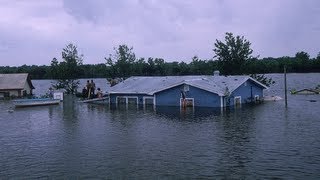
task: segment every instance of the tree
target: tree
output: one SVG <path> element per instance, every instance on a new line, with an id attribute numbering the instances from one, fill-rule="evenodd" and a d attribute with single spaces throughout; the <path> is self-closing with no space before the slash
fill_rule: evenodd
<path id="1" fill-rule="evenodd" d="M 301 52 L 297 52 L 295 56 L 296 59 L 299 60 L 304 61 L 304 62 L 309 60 L 310 59 L 310 55 L 306 52 L 302 51 Z"/>
<path id="2" fill-rule="evenodd" d="M 223 74 L 227 75 L 229 74 L 233 75 L 234 74 L 240 75 L 248 71 L 248 64 L 252 64 L 259 57 L 253 57 L 252 54 L 253 50 L 251 48 L 251 43 L 246 39 L 242 36 L 238 36 L 234 37 L 232 33 L 227 32 L 225 38 L 225 43 L 219 40 L 216 40 L 215 47 L 213 50 L 216 54 L 213 58 L 217 57 Z M 269 86 L 275 82 L 270 78 L 265 77 L 264 74 L 251 74 L 250 76 L 256 79 L 262 83 Z"/>
<path id="3" fill-rule="evenodd" d="M 65 89 L 67 94 L 68 93 L 76 93 L 79 84 L 79 80 L 76 79 L 79 77 L 80 69 L 80 65 L 82 65 L 83 59 L 83 55 L 78 55 L 78 51 L 76 46 L 70 43 L 64 49 L 63 47 L 62 55 L 62 59 L 63 59 L 60 63 L 55 57 L 51 62 L 51 73 L 53 77 L 57 81 L 52 84 L 52 86 L 56 89 Z"/>
<path id="4" fill-rule="evenodd" d="M 244 72 L 243 70 L 245 63 L 249 60 L 253 58 L 252 53 L 253 51 L 250 46 L 252 44 L 242 36 L 238 36 L 234 37 L 232 33 L 227 32 L 225 38 L 225 42 L 219 41 L 221 40 L 216 40 L 216 43 L 214 44 L 215 48 L 213 50 L 215 54 L 214 58 L 217 58 L 219 62 L 220 66 L 221 73 L 226 75 L 231 74 L 231 75 L 236 74 L 241 74 Z"/>
<path id="5" fill-rule="evenodd" d="M 268 85 L 266 86 L 270 86 L 270 85 L 275 83 L 275 81 L 274 81 L 270 78 L 265 77 L 264 74 L 259 75 L 257 74 L 251 74 L 250 76 L 263 84 Z"/>
<path id="6" fill-rule="evenodd" d="M 52 79 L 59 79 L 59 63 L 57 59 L 55 58 L 53 58 L 51 62 L 50 73 L 50 75 Z"/>
<path id="7" fill-rule="evenodd" d="M 110 71 L 109 76 L 111 76 L 113 78 L 117 77 L 120 78 L 127 78 L 132 75 L 134 69 L 133 67 L 136 59 L 135 54 L 132 47 L 130 48 L 126 45 L 119 45 L 119 47 L 118 48 L 114 48 L 115 52 L 114 54 L 109 54 L 109 57 L 104 59 L 107 61 L 106 64 L 106 65 L 110 67 Z"/>
<path id="8" fill-rule="evenodd" d="M 136 59 L 135 54 L 133 51 L 133 47 L 129 48 L 127 45 L 123 44 L 124 45 L 119 45 L 118 49 L 114 47 L 115 53 L 113 54 L 109 54 L 109 58 L 103 58 L 106 60 L 106 64 L 109 70 L 107 74 L 108 74 L 108 78 L 107 79 L 109 82 L 111 86 L 113 86 L 132 75 L 137 71 L 137 68 L 135 67 L 136 63 Z M 141 60 L 140 63 L 142 63 Z"/>

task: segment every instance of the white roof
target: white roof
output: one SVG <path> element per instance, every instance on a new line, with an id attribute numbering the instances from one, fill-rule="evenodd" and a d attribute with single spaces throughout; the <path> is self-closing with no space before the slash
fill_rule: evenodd
<path id="1" fill-rule="evenodd" d="M 28 79 L 28 74 L 26 73 L 19 73 L 17 74 L 0 74 L 0 90 L 6 90 L 11 89 L 9 90 L 18 89 L 24 89 L 25 85 L 26 82 L 30 83 L 30 87 L 33 88 L 34 88 L 32 84 L 30 79 Z"/>
<path id="2" fill-rule="evenodd" d="M 110 88 L 109 94 L 114 94 L 118 93 L 129 94 L 146 94 L 153 95 L 153 94 L 182 84 L 186 84 L 217 94 L 220 96 L 225 96 L 227 92 L 231 93 L 249 79 L 263 88 L 267 88 L 267 87 L 254 79 L 248 76 L 211 76 L 206 76 L 146 76 L 148 77 L 143 76 L 139 76 L 131 77 L 120 83 Z"/>

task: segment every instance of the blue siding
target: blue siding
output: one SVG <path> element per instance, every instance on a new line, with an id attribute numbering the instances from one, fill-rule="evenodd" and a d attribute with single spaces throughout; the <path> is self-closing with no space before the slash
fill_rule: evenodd
<path id="1" fill-rule="evenodd" d="M 233 106 L 234 104 L 234 97 L 239 96 L 241 96 L 241 104 L 245 103 L 249 103 L 251 99 L 251 86 L 252 88 L 252 95 L 254 99 L 255 95 L 259 95 L 259 98 L 262 98 L 263 96 L 263 87 L 260 86 L 250 80 L 248 80 L 235 90 L 230 96 L 230 106 Z"/>
<path id="2" fill-rule="evenodd" d="M 194 106 L 201 107 L 221 107 L 220 98 L 221 97 L 216 94 L 197 88 L 189 85 L 189 91 L 186 92 L 186 98 L 194 98 Z M 180 106 L 181 91 L 185 85 L 181 85 L 156 93 L 156 105 L 159 106 Z"/>

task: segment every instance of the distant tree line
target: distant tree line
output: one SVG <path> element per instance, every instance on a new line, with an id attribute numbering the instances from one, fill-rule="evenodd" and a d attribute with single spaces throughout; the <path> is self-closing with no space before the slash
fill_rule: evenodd
<path id="1" fill-rule="evenodd" d="M 83 55 L 69 53 L 61 58 L 65 61 L 60 62 L 54 57 L 50 66 L 43 65 L 39 66 L 35 65 L 23 65 L 18 67 L 0 66 L 0 73 L 29 73 L 32 79 L 68 79 L 91 78 L 109 78 L 137 76 L 160 76 L 183 75 L 212 75 L 214 70 L 219 70 L 223 75 L 236 74 L 254 74 L 283 73 L 283 67 L 286 66 L 288 72 L 304 73 L 309 72 L 320 72 L 320 51 L 316 58 L 310 58 L 309 54 L 303 51 L 299 52 L 293 57 L 284 56 L 276 58 L 270 57 L 261 59 L 251 56 L 252 52 L 250 48 L 250 42 L 240 36 L 235 36 L 231 33 L 226 33 L 225 42 L 216 40 L 215 46 L 213 50 L 215 54 L 212 59 L 201 59 L 195 55 L 188 63 L 180 61 L 169 62 L 161 58 L 136 58 L 133 48 L 126 45 L 120 45 L 114 49 L 114 53 L 103 59 L 101 64 L 82 64 L 83 59 Z M 70 50 L 77 50 L 75 45 L 69 44 L 63 50 L 63 52 Z M 73 61 L 69 61 L 69 56 L 73 57 Z"/>
<path id="2" fill-rule="evenodd" d="M 214 70 L 219 70 L 222 72 L 226 72 L 221 69 L 222 64 L 214 60 L 206 60 L 200 59 L 196 56 L 191 59 L 190 63 L 182 62 L 167 62 L 161 58 L 140 58 L 130 62 L 124 62 L 121 68 L 119 63 L 119 70 L 113 66 L 110 66 L 104 63 L 98 64 L 85 64 L 79 65 L 79 71 L 74 74 L 77 78 L 105 78 L 119 76 L 123 71 L 125 76 L 151 76 L 174 75 L 211 75 Z M 310 58 L 308 53 L 302 51 L 297 53 L 295 57 L 288 57 L 288 56 L 276 58 L 271 57 L 259 59 L 254 58 L 245 64 L 241 71 L 245 74 L 259 73 L 263 74 L 268 73 L 282 73 L 285 64 L 288 72 L 302 73 L 313 72 L 320 72 L 320 54 L 315 58 Z M 51 70 L 51 66 L 41 65 L 42 66 L 32 65 L 23 65 L 18 67 L 0 66 L 0 73 L 29 73 L 33 79 L 54 79 L 55 77 Z M 234 74 L 231 68 L 227 74 Z"/>

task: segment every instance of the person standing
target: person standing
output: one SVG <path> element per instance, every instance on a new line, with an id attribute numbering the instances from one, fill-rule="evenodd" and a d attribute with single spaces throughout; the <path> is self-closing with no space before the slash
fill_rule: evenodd
<path id="1" fill-rule="evenodd" d="M 86 89 L 87 87 L 87 98 L 89 99 L 91 95 L 91 84 L 89 80 L 87 80 Z"/>
<path id="2" fill-rule="evenodd" d="M 93 80 L 92 79 L 90 85 L 91 83 L 91 92 L 92 98 L 95 94 L 95 84 Z"/>

